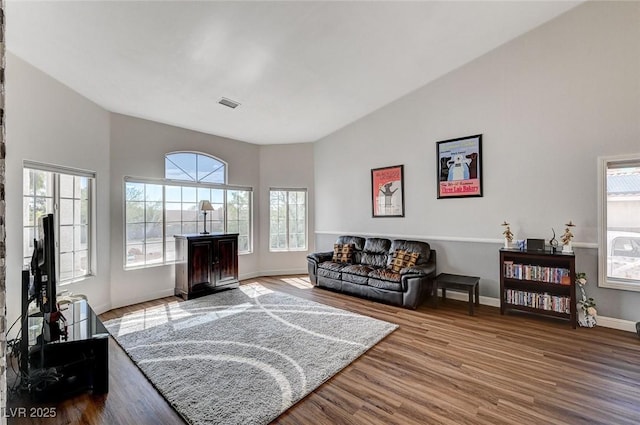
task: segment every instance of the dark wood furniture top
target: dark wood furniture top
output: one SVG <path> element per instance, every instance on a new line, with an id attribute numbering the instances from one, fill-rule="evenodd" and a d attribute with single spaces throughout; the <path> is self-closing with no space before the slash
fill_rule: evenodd
<path id="1" fill-rule="evenodd" d="M 238 277 L 238 233 L 212 233 L 210 234 L 194 234 L 174 235 L 176 260 L 175 265 L 175 295 L 187 299 L 224 289 L 236 288 L 239 284 Z"/>
<path id="2" fill-rule="evenodd" d="M 468 307 L 469 315 L 474 315 L 474 304 L 479 307 L 479 283 L 480 277 L 441 273 L 436 278 L 436 296 L 433 297 L 435 306 L 437 307 L 437 289 L 442 289 L 442 300 L 446 302 L 446 289 L 463 291 L 468 293 Z"/>

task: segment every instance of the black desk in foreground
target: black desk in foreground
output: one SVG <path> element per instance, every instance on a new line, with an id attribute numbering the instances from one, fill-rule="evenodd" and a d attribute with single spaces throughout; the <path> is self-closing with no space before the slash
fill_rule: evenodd
<path id="1" fill-rule="evenodd" d="M 459 275 L 445 273 L 441 273 L 436 278 L 436 293 L 434 299 L 434 306 L 437 307 L 437 289 L 441 289 L 443 301 L 446 301 L 446 289 L 464 291 L 468 292 L 469 315 L 474 315 L 474 304 L 479 307 L 479 277 Z"/>

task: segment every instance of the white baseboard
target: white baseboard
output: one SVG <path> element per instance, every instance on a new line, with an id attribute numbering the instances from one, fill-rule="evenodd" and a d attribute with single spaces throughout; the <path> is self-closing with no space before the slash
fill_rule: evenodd
<path id="1" fill-rule="evenodd" d="M 170 288 L 148 294 L 143 295 L 136 297 L 130 298 L 126 300 L 122 300 L 118 303 L 112 303 L 109 309 L 114 309 L 140 303 L 153 300 L 175 295 L 174 288 Z M 98 314 L 96 310 L 97 315 Z"/>
<path id="2" fill-rule="evenodd" d="M 608 328 L 626 331 L 636 333 L 635 322 L 626 320 L 602 316 L 597 316 L 597 325 Z M 492 297 L 480 296 L 479 300 L 480 304 L 500 308 L 500 300 Z M 468 301 L 468 295 L 462 292 L 451 292 L 450 289 L 447 293 L 447 298 L 462 301 Z M 438 296 L 441 296 L 440 291 Z"/>

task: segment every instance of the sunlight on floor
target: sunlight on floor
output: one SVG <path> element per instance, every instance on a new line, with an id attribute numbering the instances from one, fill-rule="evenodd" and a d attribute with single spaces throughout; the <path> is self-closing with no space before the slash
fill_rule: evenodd
<path id="1" fill-rule="evenodd" d="M 310 282 L 308 277 L 304 278 L 301 278 L 297 277 L 295 278 L 285 278 L 279 279 L 283 282 L 291 286 L 302 289 L 309 289 L 313 287 L 313 286 Z"/>
<path id="2" fill-rule="evenodd" d="M 256 298 L 260 296 L 273 293 L 273 291 L 265 287 L 256 281 L 240 285 L 239 289 L 243 292 L 250 298 Z"/>

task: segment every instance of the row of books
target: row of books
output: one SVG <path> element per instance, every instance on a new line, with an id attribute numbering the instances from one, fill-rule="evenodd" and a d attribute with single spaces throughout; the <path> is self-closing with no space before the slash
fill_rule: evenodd
<path id="1" fill-rule="evenodd" d="M 571 298 L 567 296 L 563 296 L 553 295 L 549 293 L 541 293 L 524 291 L 511 289 L 507 289 L 505 292 L 505 299 L 506 303 L 562 313 L 570 313 Z"/>
<path id="2" fill-rule="evenodd" d="M 538 281 L 542 282 L 567 285 L 571 284 L 570 272 L 567 268 L 545 267 L 537 265 L 519 264 L 512 261 L 504 261 L 503 270 L 504 277 L 509 278 L 527 280 Z"/>

